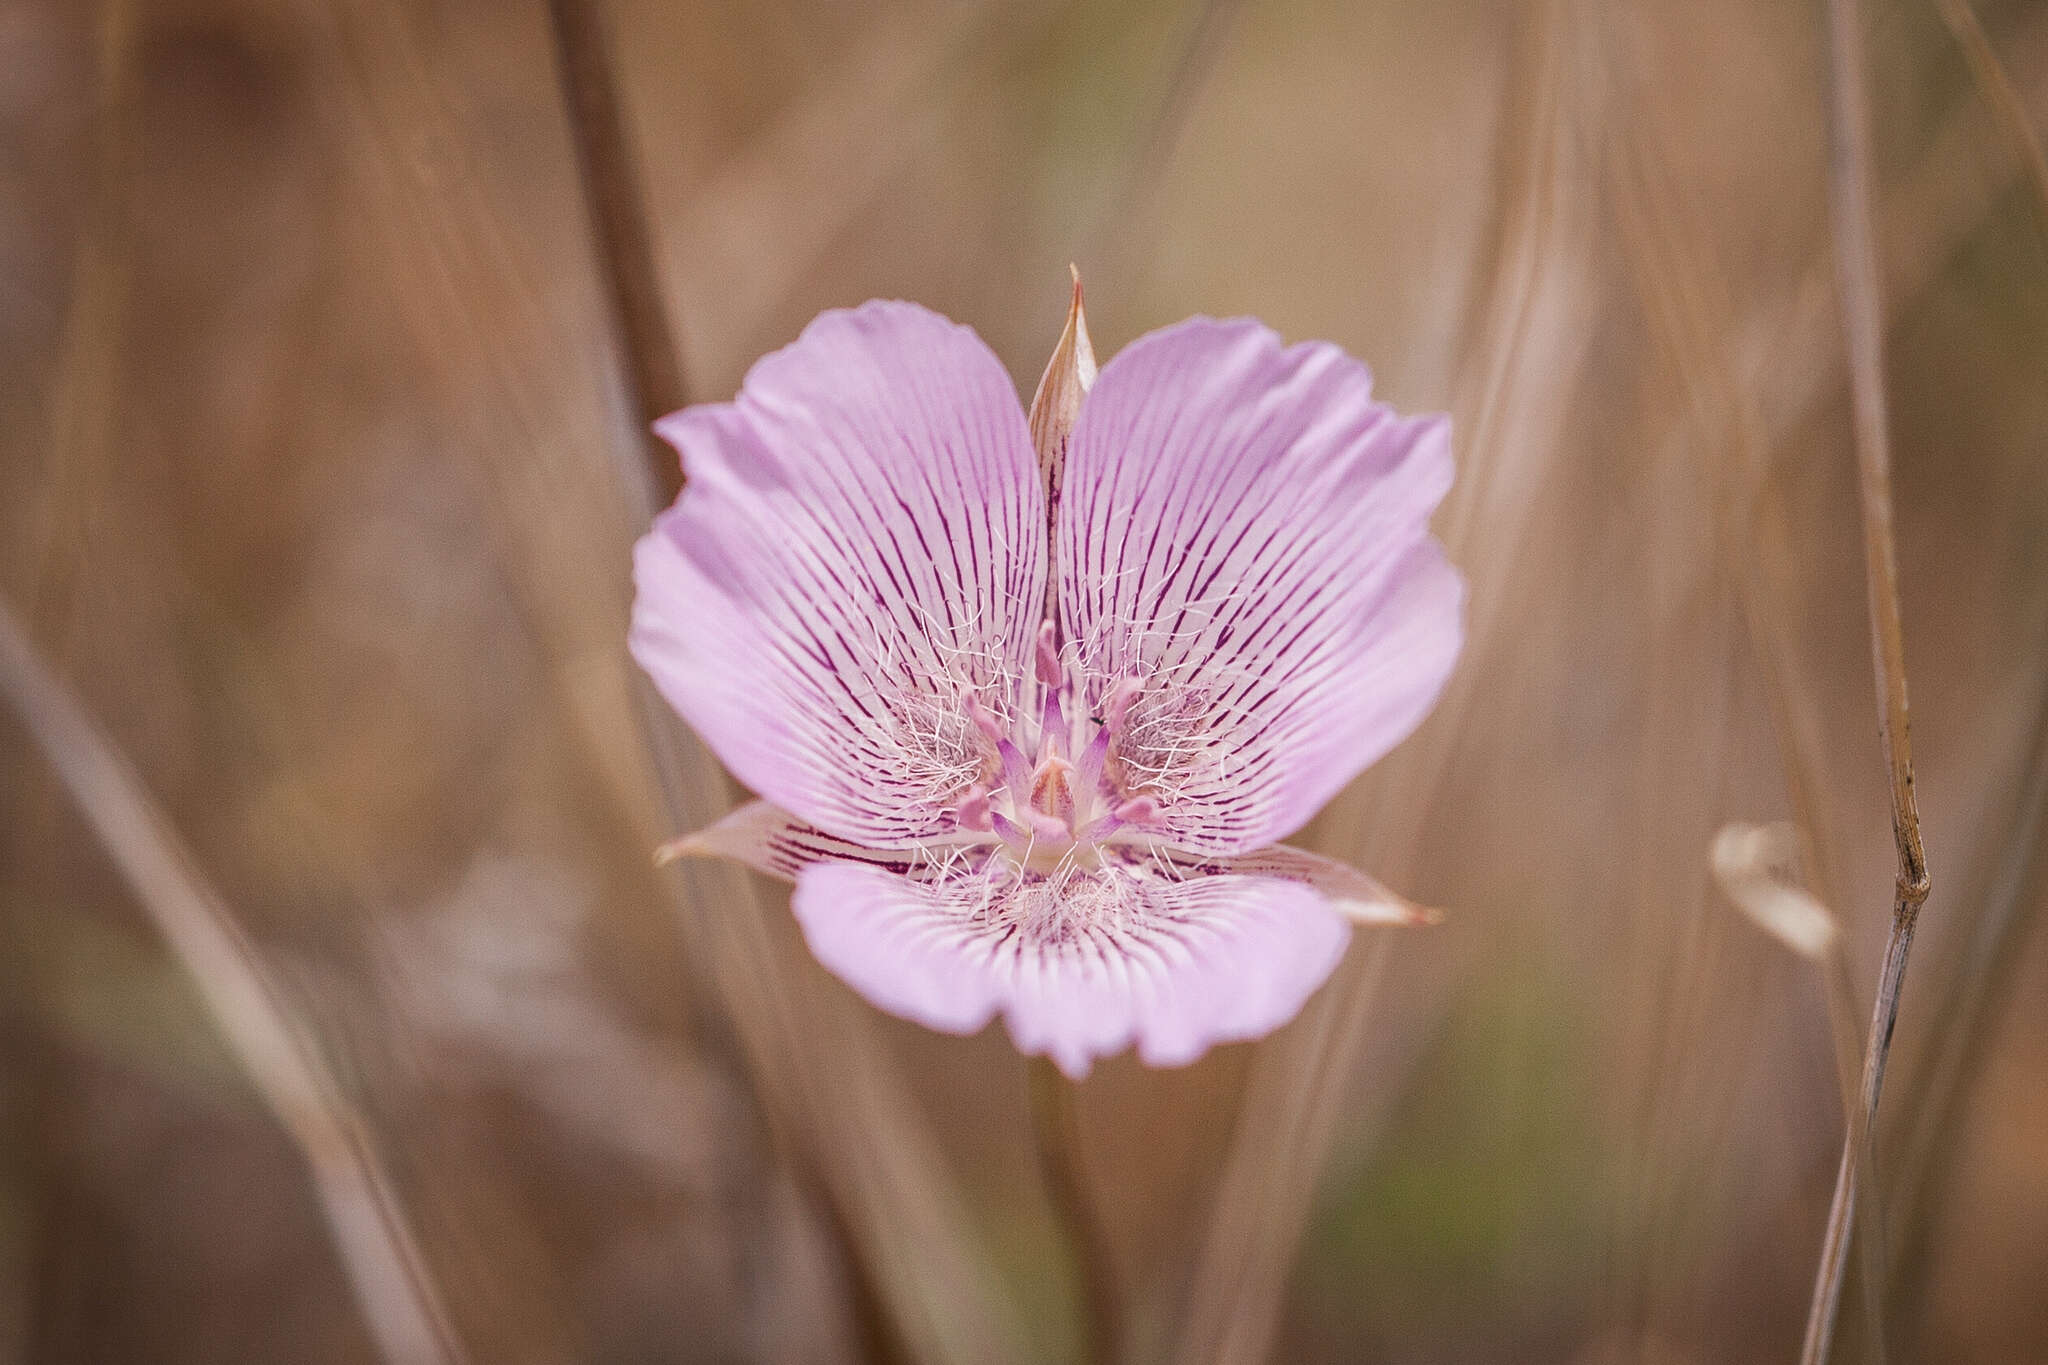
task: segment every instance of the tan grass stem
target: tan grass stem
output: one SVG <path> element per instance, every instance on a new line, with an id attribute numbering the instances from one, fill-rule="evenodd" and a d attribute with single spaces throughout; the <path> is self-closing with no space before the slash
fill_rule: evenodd
<path id="1" fill-rule="evenodd" d="M 548 0 L 557 63 L 597 264 L 604 279 L 625 366 L 630 408 L 648 421 L 682 407 L 687 400 L 680 360 L 667 317 L 641 189 L 602 14 L 597 0 Z M 681 489 L 681 468 L 673 454 L 649 433 L 646 438 L 647 472 L 656 506 L 668 504 Z"/>
<path id="2" fill-rule="evenodd" d="M 1883 316 L 1870 190 L 1870 124 L 1860 8 L 1856 0 L 1828 0 L 1830 96 L 1829 206 L 1835 241 L 1839 299 L 1847 350 L 1881 747 L 1889 771 L 1896 864 L 1892 921 L 1866 1043 L 1859 1103 L 1850 1114 L 1802 1352 L 1802 1365 L 1822 1365 L 1828 1357 L 1858 1202 L 1856 1192 L 1869 1151 L 1910 950 L 1929 883 L 1913 786 L 1907 691 L 1889 472 L 1890 457 L 1884 381 Z M 1882 1238 L 1882 1227 L 1866 1227 L 1865 1236 Z"/>
<path id="3" fill-rule="evenodd" d="M 1979 908 L 1959 960 L 1942 983 L 1940 1002 L 1931 1013 L 1944 1023 L 1934 1054 L 1907 1081 L 1910 1128 L 1898 1160 L 1895 1201 L 1898 1247 L 1889 1281 L 1906 1300 L 1899 1305 L 1900 1322 L 1910 1324 L 1929 1287 L 1926 1276 L 1915 1273 L 1928 1253 L 1943 1193 L 1957 1172 L 1961 1152 L 1951 1139 L 1977 1075 L 1991 1055 L 1987 1034 L 2013 992 L 2025 934 L 2040 918 L 2026 912 L 2041 905 L 2048 890 L 2048 689 L 2035 701 L 2017 799 L 1987 868 L 1982 860 L 1960 904 Z"/>
<path id="4" fill-rule="evenodd" d="M 680 461 L 649 429 L 654 421 L 688 402 L 677 346 L 670 329 L 653 249 L 653 237 L 630 143 L 605 23 L 598 0 L 548 0 L 554 50 L 597 268 L 607 286 L 608 318 L 623 365 L 629 407 L 640 421 L 639 460 L 620 460 L 637 522 L 644 524 L 677 495 L 684 481 Z M 872 1227 L 869 1192 L 848 1189 L 848 1177 L 819 1156 L 819 1145 L 835 1140 L 828 1132 L 785 1133 L 800 1182 L 817 1201 L 847 1264 L 856 1327 L 867 1351 L 884 1358 L 930 1358 L 945 1351 L 932 1339 L 927 1309 L 916 1301 L 937 1287 L 910 1283 Z M 686 828 L 694 822 L 682 759 L 687 743 L 643 679 L 635 677 L 635 700 L 643 735 L 671 821 Z M 756 1065 L 754 1074 L 774 1117 L 787 1121 L 791 1097 L 777 1094 L 792 1079 Z M 954 1309 L 971 1319 L 972 1303 Z M 728 802 L 737 789 L 724 779 Z"/>
<path id="5" fill-rule="evenodd" d="M 132 767 L 39 656 L 13 609 L 0 603 L 0 687 L 113 862 L 190 977 L 224 1038 L 256 1089 L 301 1150 L 345 1272 L 380 1354 L 392 1365 L 455 1365 L 466 1358 L 419 1247 L 398 1191 L 382 1165 L 368 1126 L 327 1067 L 319 1047 L 271 979 L 256 946 Z"/>
<path id="6" fill-rule="evenodd" d="M 109 0 L 100 8 L 95 33 L 91 191 L 72 265 L 69 296 L 51 390 L 48 460 L 19 548 L 29 589 L 25 610 L 31 628 L 63 655 L 82 567 L 114 460 L 122 405 L 124 336 L 134 273 L 133 189 L 136 83 L 135 18 L 133 0 Z"/>
<path id="7" fill-rule="evenodd" d="M 1961 48 L 1972 75 L 1990 103 L 2001 128 L 2018 153 L 2043 218 L 2043 225 L 2048 228 L 2048 160 L 2021 96 L 1989 40 L 1969 0 L 1936 0 L 1936 9 Z"/>

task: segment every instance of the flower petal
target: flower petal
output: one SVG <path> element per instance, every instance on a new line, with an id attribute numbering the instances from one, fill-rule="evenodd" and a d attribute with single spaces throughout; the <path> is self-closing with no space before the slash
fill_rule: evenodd
<path id="1" fill-rule="evenodd" d="M 633 653 L 667 698 L 743 783 L 824 831 L 866 845 L 906 846 L 950 828 L 946 805 L 971 782 L 984 756 L 965 702 L 971 694 L 998 713 L 1015 703 L 1043 594 L 1044 501 L 1025 417 L 1005 369 L 972 331 L 910 304 L 876 303 L 819 316 L 793 345 L 758 362 L 735 403 L 696 406 L 661 420 L 656 429 L 681 451 L 690 484 L 636 548 Z"/>
<path id="2" fill-rule="evenodd" d="M 1139 339 L 1104 367 L 1083 408 L 1070 445 L 1056 555 L 1062 628 L 1082 657 L 1092 707 L 1127 677 L 1145 684 L 1131 705 L 1127 776 L 1160 805 L 1164 840 L 1209 855 L 1247 852 L 1289 835 L 1357 774 L 1409 734 L 1434 703 L 1461 647 L 1462 582 L 1428 532 L 1427 520 L 1453 477 L 1445 418 L 1402 418 L 1372 398 L 1369 371 L 1332 344 L 1286 347 L 1260 323 L 1197 318 Z"/>
<path id="3" fill-rule="evenodd" d="M 1067 893 L 1120 900 L 1122 913 L 1094 920 L 1077 914 L 1061 924 L 1049 883 L 998 884 L 980 877 L 922 884 L 861 863 L 818 863 L 801 872 L 792 904 L 813 951 L 825 965 L 882 1009 L 936 1029 L 969 1034 L 1001 1011 L 1020 1051 L 1050 1055 L 1069 1076 L 1084 1077 L 1095 1059 L 1135 1044 L 1142 1061 L 1158 1066 L 1186 1065 L 1216 1043 L 1259 1037 L 1289 1021 L 1342 958 L 1349 925 L 1309 885 L 1266 878 L 1221 875 L 1172 881 L 1108 870 Z"/>

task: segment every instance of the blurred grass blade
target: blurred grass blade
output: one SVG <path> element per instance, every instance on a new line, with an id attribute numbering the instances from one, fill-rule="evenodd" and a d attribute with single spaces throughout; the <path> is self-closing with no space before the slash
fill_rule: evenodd
<path id="1" fill-rule="evenodd" d="M 642 194 L 620 101 L 608 37 L 597 0 L 548 0 L 558 68 L 599 268 L 604 276 L 625 364 L 630 405 L 647 422 L 685 406 L 687 398 L 678 352 L 668 322 Z M 646 452 L 651 501 L 658 506 L 673 501 L 681 486 L 681 465 L 670 450 L 649 432 L 641 443 Z"/>
<path id="2" fill-rule="evenodd" d="M 1112 1365 L 1121 1355 L 1122 1296 L 1108 1232 L 1098 1213 L 1083 1157 L 1085 1146 L 1078 1110 L 1079 1089 L 1048 1057 L 1025 1057 L 1029 1109 L 1035 1151 L 1047 1198 L 1059 1222 L 1073 1269 L 1076 1296 L 1082 1309 L 1083 1359 L 1089 1365 Z"/>
<path id="3" fill-rule="evenodd" d="M 382 1168 L 367 1125 L 355 1111 L 264 969 L 260 954 L 132 768 L 42 661 L 11 608 L 0 603 L 0 686 L 124 878 L 193 981 L 215 1022 L 257 1090 L 298 1145 L 306 1161 L 343 1265 L 373 1337 L 390 1365 L 455 1365 L 465 1358 L 391 1179 Z"/>
<path id="4" fill-rule="evenodd" d="M 1193 15 L 1165 77 L 1165 86 L 1142 130 L 1134 135 L 1111 195 L 1096 212 L 1078 254 L 1094 270 L 1109 278 L 1132 278 L 1124 254 L 1135 253 L 1151 234 L 1135 230 L 1145 225 L 1147 210 L 1174 159 L 1174 154 L 1200 102 L 1201 94 L 1222 61 L 1243 5 L 1243 0 L 1192 0 Z"/>
<path id="5" fill-rule="evenodd" d="M 2005 136 L 2017 154 L 2032 189 L 2044 228 L 2048 228 L 2048 160 L 2025 104 L 1987 36 L 1969 0 L 1936 0 L 1937 9 L 1961 48 L 1973 77 L 1992 106 Z"/>
<path id="6" fill-rule="evenodd" d="M 1554 3 L 1529 10 L 1518 23 L 1517 83 L 1500 105 L 1517 111 L 1499 151 L 1503 209 L 1497 235 L 1481 257 L 1487 278 L 1460 389 L 1459 477 L 1438 517 L 1444 541 L 1471 577 L 1466 652 L 1424 736 L 1417 736 L 1383 761 L 1374 791 L 1393 797 L 1378 807 L 1340 797 L 1318 823 L 1332 830 L 1318 841 L 1394 880 L 1406 875 L 1473 696 L 1474 679 L 1487 676 L 1486 656 L 1512 632 L 1527 580 L 1516 569 L 1540 485 L 1558 450 L 1571 385 L 1589 344 L 1583 198 L 1569 192 L 1574 139 L 1565 104 L 1575 96 L 1565 14 Z M 1187 1311 L 1174 1360 L 1251 1364 L 1269 1357 L 1298 1243 L 1365 1044 L 1392 939 L 1379 933 L 1344 965 L 1296 1023 L 1257 1050 L 1186 1293 Z M 1487 553 L 1469 557 L 1463 552 L 1482 542 Z"/>
<path id="7" fill-rule="evenodd" d="M 109 0 L 100 7 L 95 38 L 97 65 L 93 94 L 93 146 L 90 201 L 72 266 L 72 278 L 49 404 L 50 428 L 47 469 L 31 502 L 32 515 L 16 549 L 25 555 L 22 580 L 32 585 L 26 609 L 30 628 L 61 642 L 69 632 L 84 556 L 92 542 L 91 523 L 104 502 L 104 483 L 113 475 L 123 379 L 125 336 L 134 267 L 133 178 L 136 163 L 134 15 L 133 0 Z"/>
<path id="8" fill-rule="evenodd" d="M 360 121 L 361 175 L 406 278 L 403 296 L 460 391 L 476 396 L 474 440 L 461 443 L 502 524 L 510 576 L 561 705 L 576 718 L 616 819 L 649 847 L 727 814 L 735 791 L 712 757 L 660 702 L 624 653 L 627 546 L 655 514 L 658 492 L 644 476 L 645 429 L 608 422 L 596 365 L 565 367 L 556 352 L 570 339 L 603 345 L 607 321 L 590 310 L 551 315 L 543 282 L 521 271 L 496 210 L 458 160 L 473 149 L 451 99 L 461 94 L 438 76 L 412 11 L 397 0 L 367 0 L 331 20 L 357 80 L 352 115 Z M 719 1012 L 708 1036 L 722 1039 L 804 1189 L 820 1200 L 824 1231 L 847 1247 L 848 1269 L 885 1304 L 894 1341 L 913 1361 L 1005 1360 L 1012 1334 L 946 1166 L 866 1007 L 815 966 L 791 918 L 741 869 L 694 862 L 670 866 L 665 887 L 704 1001 Z M 809 232 L 819 213 L 784 214 L 781 226 Z M 482 299 L 504 303 L 504 315 L 483 317 Z M 607 486 L 605 465 L 629 471 Z"/>

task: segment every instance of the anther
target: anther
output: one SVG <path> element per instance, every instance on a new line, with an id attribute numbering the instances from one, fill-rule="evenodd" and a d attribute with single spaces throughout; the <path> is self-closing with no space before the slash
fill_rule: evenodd
<path id="1" fill-rule="evenodd" d="M 1144 688 L 1143 680 L 1133 677 L 1127 677 L 1118 682 L 1111 690 L 1103 706 L 1103 728 L 1113 736 L 1122 730 L 1127 719 L 1130 707 Z"/>
<path id="2" fill-rule="evenodd" d="M 1142 824 L 1151 822 L 1158 817 L 1159 811 L 1156 801 L 1149 797 L 1137 797 L 1123 802 L 1114 809 L 1111 817 L 1119 824 Z"/>
<path id="3" fill-rule="evenodd" d="M 999 720 L 981 701 L 978 695 L 970 692 L 966 697 L 966 708 L 969 719 L 991 741 L 999 744 L 1007 740 L 1007 733 Z"/>
<path id="4" fill-rule="evenodd" d="M 1049 619 L 1041 622 L 1037 636 L 1035 656 L 1035 668 L 1037 680 L 1048 687 L 1057 687 L 1064 679 L 1064 672 L 1055 644 L 1055 624 Z"/>
<path id="5" fill-rule="evenodd" d="M 978 784 L 970 789 L 965 799 L 954 809 L 955 824 L 962 829 L 989 833 L 993 828 L 993 813 L 988 791 Z"/>

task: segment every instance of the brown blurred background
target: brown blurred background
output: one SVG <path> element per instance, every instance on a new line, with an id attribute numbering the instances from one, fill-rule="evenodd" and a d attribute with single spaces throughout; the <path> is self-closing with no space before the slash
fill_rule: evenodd
<path id="1" fill-rule="evenodd" d="M 382 1221 L 337 1217 L 333 1156 L 247 1079 L 235 1036 L 13 714 L 0 707 L 0 1362 L 371 1362 L 395 1339 L 350 1240 L 408 1230 L 450 1342 L 479 1363 L 1074 1359 L 1080 1300 L 1032 1150 L 1023 1065 L 998 1030 L 958 1041 L 880 1017 L 808 960 L 777 888 L 713 870 L 656 874 L 651 845 L 731 799 L 704 755 L 643 724 L 623 646 L 639 437 L 583 205 L 543 0 L 5 0 L 0 5 L 0 591 L 188 844 L 381 1179 Z M 1826 205 L 1825 28 L 1810 2 L 1070 0 L 618 0 L 603 6 L 688 393 L 713 400 L 821 308 L 901 295 L 975 325 L 1028 391 L 1062 321 L 1067 262 L 1081 266 L 1100 352 L 1190 312 L 1249 313 L 1364 356 L 1394 403 L 1455 413 L 1460 479 L 1437 524 L 1472 586 L 1468 651 L 1435 716 L 1314 824 L 1309 838 L 1451 914 L 1428 932 L 1360 936 L 1335 982 L 1281 1035 L 1165 1073 L 1115 1059 L 1080 1090 L 1081 1156 L 1108 1235 L 1129 1360 L 1753 1362 L 1796 1355 L 1843 1124 L 1823 974 L 1729 908 L 1706 857 L 1724 822 L 1798 820 L 1865 1016 L 1889 913 L 1891 861 Z M 2041 843 L 2048 746 L 2048 194 L 2025 135 L 2048 122 L 2048 5 L 1975 0 L 1976 58 L 1950 0 L 1868 0 L 1899 547 L 1920 787 L 1934 887 L 1907 986 L 1878 1148 L 1894 1360 L 2048 1361 L 2048 964 Z M 1837 1361 L 1871 1359 L 1860 1267 L 1845 1294 Z"/>

